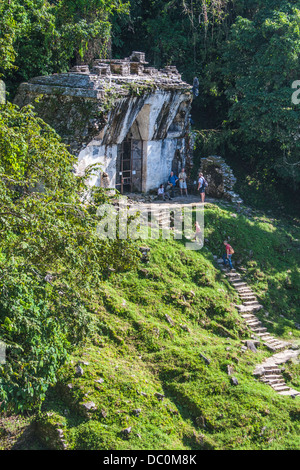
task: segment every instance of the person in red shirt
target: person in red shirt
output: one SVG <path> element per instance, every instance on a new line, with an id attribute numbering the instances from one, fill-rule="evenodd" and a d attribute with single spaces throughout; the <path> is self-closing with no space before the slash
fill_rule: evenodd
<path id="1" fill-rule="evenodd" d="M 223 255 L 223 257 L 224 265 L 226 266 L 228 261 L 230 269 L 233 269 L 231 258 L 234 251 L 230 244 L 229 245 L 228 241 L 224 241 L 225 248 L 226 250 L 226 254 Z"/>

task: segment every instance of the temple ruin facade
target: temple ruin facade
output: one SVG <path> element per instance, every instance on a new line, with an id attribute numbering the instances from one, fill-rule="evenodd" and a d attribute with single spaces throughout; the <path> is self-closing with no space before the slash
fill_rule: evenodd
<path id="1" fill-rule="evenodd" d="M 161 70 L 149 67 L 143 52 L 133 52 L 129 58 L 117 59 L 95 60 L 92 66 L 83 65 L 74 67 L 67 73 L 55 74 L 48 76 L 36 77 L 20 85 L 14 102 L 21 107 L 29 103 L 33 104 L 39 116 L 52 126 L 69 146 L 70 152 L 77 156 L 76 174 L 81 175 L 93 165 L 101 165 L 92 177 L 89 184 L 117 189 L 121 192 L 147 192 L 166 182 L 171 170 L 178 172 L 187 164 L 187 146 L 189 127 L 189 118 L 192 100 L 192 86 L 184 82 L 175 67 L 168 66 Z"/>

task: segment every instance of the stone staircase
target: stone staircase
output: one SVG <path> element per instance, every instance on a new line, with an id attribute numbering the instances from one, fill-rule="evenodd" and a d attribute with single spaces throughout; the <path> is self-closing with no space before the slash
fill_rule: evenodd
<path id="1" fill-rule="evenodd" d="M 270 334 L 267 329 L 255 314 L 257 312 L 264 308 L 258 301 L 254 293 L 241 276 L 235 269 L 228 271 L 224 265 L 222 259 L 218 259 L 218 264 L 233 287 L 234 287 L 243 303 L 235 306 L 251 331 L 255 339 L 260 342 L 275 354 L 261 365 L 256 368 L 254 375 L 259 376 L 261 381 L 271 386 L 278 394 L 294 396 L 300 395 L 299 392 L 286 385 L 280 369 L 277 364 L 283 363 L 293 357 L 297 357 L 300 352 L 288 349 L 292 344 L 282 340 Z"/>
<path id="2" fill-rule="evenodd" d="M 293 389 L 286 384 L 284 378 L 280 369 L 278 365 L 286 362 L 294 357 L 298 357 L 298 351 L 292 350 L 286 350 L 278 353 L 269 358 L 262 364 L 257 366 L 254 372 L 254 375 L 259 377 L 261 381 L 267 384 L 272 387 L 275 391 L 281 395 L 286 395 L 294 397 L 300 395 L 299 391 Z"/>
<path id="3" fill-rule="evenodd" d="M 163 208 L 161 206 L 157 205 L 152 205 L 149 214 L 151 217 L 151 221 L 156 220 L 160 229 L 170 229 L 172 220 L 172 215 L 170 212 L 171 208 L 167 205 L 164 205 Z"/>
<path id="4" fill-rule="evenodd" d="M 144 216 L 148 214 L 148 221 L 151 225 L 160 229 L 169 230 L 173 230 L 174 220 L 174 211 L 176 211 L 178 217 L 178 213 L 182 214 L 182 210 L 191 206 L 191 204 L 182 204 L 178 203 L 174 204 L 166 203 L 153 203 L 148 205 L 146 203 L 144 210 Z M 136 212 L 137 208 L 136 204 L 132 203 L 134 204 L 129 204 L 129 212 L 131 209 L 133 214 Z M 198 206 L 194 202 L 193 207 Z M 182 219 L 183 221 L 183 216 L 184 215 L 179 215 Z"/>

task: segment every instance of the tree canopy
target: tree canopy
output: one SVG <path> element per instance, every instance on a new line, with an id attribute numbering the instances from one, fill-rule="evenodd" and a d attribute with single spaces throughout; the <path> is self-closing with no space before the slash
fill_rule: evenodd
<path id="1" fill-rule="evenodd" d="M 112 21 L 112 15 L 126 15 L 128 10 L 128 3 L 118 0 L 111 1 L 107 0 L 79 0 L 75 1 L 65 0 L 54 1 L 42 0 L 3 0 L 0 6 L 0 73 L 4 74 L 13 90 L 17 84 L 34 76 L 61 72 L 66 71 L 73 65 L 83 62 L 88 62 L 96 57 L 105 57 L 110 51 L 110 44 Z"/>

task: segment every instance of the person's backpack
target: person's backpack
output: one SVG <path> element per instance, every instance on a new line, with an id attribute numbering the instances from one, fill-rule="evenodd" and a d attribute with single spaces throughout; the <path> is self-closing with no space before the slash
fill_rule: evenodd
<path id="1" fill-rule="evenodd" d="M 201 188 L 201 189 L 209 187 L 208 186 L 208 184 L 205 178 L 203 177 L 202 176 L 203 182 Z"/>
<path id="2" fill-rule="evenodd" d="M 229 250 L 229 254 L 234 254 L 234 249 L 230 246 Z"/>

